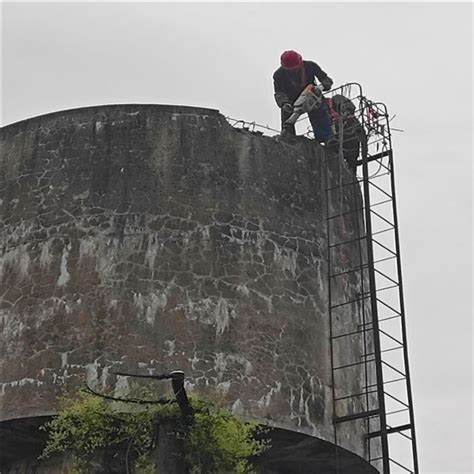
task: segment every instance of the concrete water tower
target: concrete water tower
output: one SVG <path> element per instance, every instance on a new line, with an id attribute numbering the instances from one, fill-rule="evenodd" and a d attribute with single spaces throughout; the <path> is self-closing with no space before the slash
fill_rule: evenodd
<path id="1" fill-rule="evenodd" d="M 328 248 L 328 232 L 345 239 L 363 225 L 362 212 L 348 214 L 336 227 L 328 224 L 328 210 L 363 202 L 360 191 L 342 187 L 335 195 L 325 192 L 341 178 L 352 179 L 349 169 L 328 163 L 323 147 L 304 137 L 293 144 L 232 127 L 217 110 L 162 105 L 120 105 L 91 107 L 48 114 L 9 125 L 2 130 L 1 189 L 1 320 L 2 326 L 1 407 L 4 472 L 35 465 L 34 457 L 41 440 L 34 430 L 43 419 L 57 412 L 57 398 L 63 387 L 79 386 L 85 380 L 98 389 L 112 387 L 121 394 L 129 383 L 128 377 L 118 377 L 112 372 L 157 373 L 178 369 L 186 372 L 186 390 L 219 397 L 237 415 L 275 427 L 275 446 L 261 462 L 262 472 L 377 472 L 368 462 L 366 420 L 339 424 L 336 449 L 334 419 L 346 416 L 359 407 L 353 399 L 334 401 L 338 394 L 361 392 L 374 371 L 361 366 L 339 378 L 334 376 L 334 361 L 363 356 L 360 342 L 346 343 L 339 353 L 330 347 L 333 330 L 347 331 L 362 323 L 349 307 L 346 317 L 329 317 L 328 259 L 356 267 L 360 262 L 360 248 L 355 244 L 340 250 Z M 357 292 L 364 277 L 351 276 L 333 282 L 330 292 L 343 298 Z"/>

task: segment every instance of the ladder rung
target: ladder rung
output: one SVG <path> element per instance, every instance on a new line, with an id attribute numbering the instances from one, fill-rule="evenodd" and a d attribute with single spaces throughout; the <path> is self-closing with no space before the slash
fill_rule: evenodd
<path id="1" fill-rule="evenodd" d="M 404 424 L 406 425 L 402 425 L 395 427 L 389 428 L 386 430 L 387 434 L 398 433 L 396 432 L 404 431 L 409 429 L 413 429 L 411 424 Z M 375 431 L 377 432 L 369 433 L 366 438 L 372 438 L 376 437 L 381 436 L 381 432 L 379 431 Z"/>
<path id="2" fill-rule="evenodd" d="M 384 291 L 395 288 L 399 287 L 399 284 L 393 284 L 395 285 L 391 285 L 384 287 L 375 289 L 375 291 L 376 293 Z"/>
<path id="3" fill-rule="evenodd" d="M 410 409 L 407 408 L 403 408 L 405 409 L 401 409 L 392 411 L 386 413 L 387 416 L 396 414 L 406 412 Z"/>
<path id="4" fill-rule="evenodd" d="M 367 418 L 380 415 L 380 410 L 378 409 L 374 409 L 376 410 L 371 410 L 364 412 L 357 413 L 334 418 L 334 422 L 335 424 L 354 420 L 363 418 Z"/>
<path id="5" fill-rule="evenodd" d="M 377 260 L 374 261 L 374 265 L 379 263 L 394 259 L 397 257 L 396 255 L 394 256 L 387 257 Z"/>
<path id="6" fill-rule="evenodd" d="M 399 377 L 401 378 L 393 379 L 388 381 L 384 381 L 383 384 L 383 385 L 387 385 L 393 383 L 399 382 L 402 381 L 406 381 L 406 377 Z M 378 385 L 376 382 L 375 384 L 371 384 L 366 386 L 366 388 L 368 388 L 377 387 Z"/>
<path id="7" fill-rule="evenodd" d="M 370 295 L 371 294 L 366 294 L 366 296 L 361 296 L 363 297 L 352 300 L 349 300 L 343 303 L 338 304 L 333 306 L 330 306 L 330 309 L 333 309 L 357 302 L 361 301 L 368 298 Z"/>
<path id="8" fill-rule="evenodd" d="M 363 330 L 352 331 L 354 332 L 340 334 L 336 336 L 332 336 L 330 339 L 334 340 L 335 339 L 344 338 L 342 337 L 347 337 L 358 334 L 362 334 L 367 332 L 371 332 L 373 330 L 371 329 L 361 329 Z"/>
<path id="9" fill-rule="evenodd" d="M 395 288 L 399 286 L 398 284 L 393 284 L 395 285 L 390 285 L 385 287 L 377 288 L 375 289 L 375 293 L 381 292 L 384 291 Z M 371 295 L 371 292 L 369 291 L 362 293 L 361 294 L 362 297 L 366 297 Z"/>
<path id="10" fill-rule="evenodd" d="M 367 162 L 369 162 L 377 160 L 390 155 L 391 154 L 391 150 L 387 150 L 367 157 Z M 356 165 L 358 166 L 363 164 L 363 159 L 361 159 L 356 161 Z"/>
<path id="11" fill-rule="evenodd" d="M 335 367 L 334 366 L 333 371 L 338 370 L 339 370 L 356 366 L 363 364 L 367 364 L 371 362 L 375 362 L 376 360 L 377 359 L 372 359 L 370 360 L 365 360 L 341 366 Z"/>
<path id="12" fill-rule="evenodd" d="M 333 219 L 339 217 L 343 217 L 343 216 L 357 212 L 365 211 L 365 207 L 361 207 L 353 210 L 347 211 L 343 213 L 330 216 L 328 216 L 327 220 Z M 394 200 L 392 198 L 381 201 L 375 202 L 370 204 L 371 209 L 374 207 L 391 202 Z"/>
<path id="13" fill-rule="evenodd" d="M 397 347 L 393 347 L 388 349 L 384 349 L 379 352 L 383 353 L 390 352 L 392 351 L 399 350 L 403 348 L 403 346 L 399 346 Z"/>
<path id="14" fill-rule="evenodd" d="M 363 265 L 356 267 L 353 268 L 349 270 L 331 275 L 330 274 L 330 278 L 332 278 L 340 276 L 362 270 L 368 268 L 368 264 L 363 264 Z"/>
<path id="15" fill-rule="evenodd" d="M 412 438 L 404 433 L 405 432 L 399 431 L 401 432 L 395 433 L 398 434 L 403 437 L 411 441 L 412 441 Z M 393 427 L 387 424 L 387 426 L 389 429 Z"/>
<path id="16" fill-rule="evenodd" d="M 329 249 L 334 248 L 339 246 L 344 245 L 366 239 L 366 237 L 364 236 L 362 237 L 357 237 L 351 240 L 340 242 L 336 244 L 329 245 Z"/>
<path id="17" fill-rule="evenodd" d="M 375 393 L 377 393 L 377 390 L 371 390 L 373 391 L 362 392 L 357 394 L 353 394 L 342 397 L 334 398 L 334 401 L 338 401 L 347 399 L 352 398 L 358 397 Z"/>
<path id="18" fill-rule="evenodd" d="M 399 350 L 403 348 L 403 346 L 397 346 L 399 347 L 394 347 L 387 349 L 380 350 L 381 355 L 383 353 L 390 352 L 395 350 Z M 371 353 L 364 354 L 360 357 L 367 357 L 373 355 L 375 355 L 375 352 L 371 352 Z"/>
<path id="19" fill-rule="evenodd" d="M 342 306 L 369 298 L 371 296 L 371 292 L 364 292 L 366 293 L 362 293 L 360 298 L 355 299 L 351 300 L 347 300 L 346 302 L 335 305 L 330 307 L 332 309 Z M 376 289 L 375 288 L 375 293 L 377 293 L 391 289 L 398 287 L 400 285 L 389 285 L 389 286 Z"/>
<path id="20" fill-rule="evenodd" d="M 373 232 L 372 233 L 372 237 L 376 235 L 379 235 L 383 233 L 390 232 L 394 230 L 394 226 L 393 226 L 386 228 L 379 231 Z"/>
<path id="21" fill-rule="evenodd" d="M 332 278 L 350 273 L 357 272 L 363 270 L 364 270 L 370 266 L 366 263 L 363 264 L 358 266 L 342 272 L 336 273 L 333 274 L 335 275 L 329 275 L 330 278 Z M 388 260 L 392 260 L 397 257 L 395 256 L 391 256 L 393 257 L 388 257 L 377 260 L 374 264 L 385 262 Z M 392 281 L 398 285 L 399 283 L 392 279 L 376 268 L 374 268 L 374 270 L 382 275 L 387 278 L 387 279 Z"/>
<path id="22" fill-rule="evenodd" d="M 371 201 L 370 206 L 372 208 L 376 206 L 388 203 L 393 201 L 393 198 L 390 198 L 385 200 L 372 203 Z"/>
<path id="23" fill-rule="evenodd" d="M 389 171 L 386 167 L 387 171 L 387 172 L 382 173 L 378 173 L 369 177 L 369 183 L 372 182 L 373 182 L 373 180 L 381 178 L 385 176 L 390 176 L 391 174 L 390 169 Z M 363 176 L 362 179 L 363 181 Z"/>
<path id="24" fill-rule="evenodd" d="M 401 317 L 401 313 L 396 314 L 396 315 L 384 318 L 378 320 L 379 323 L 382 322 L 388 321 L 394 319 L 399 318 Z M 368 326 L 372 325 L 373 323 L 371 322 L 367 322 L 369 323 L 361 324 L 360 323 L 359 327 Z"/>
<path id="25" fill-rule="evenodd" d="M 401 314 L 396 314 L 398 315 L 388 317 L 386 318 L 379 319 L 379 323 L 382 322 L 383 322 L 394 319 L 402 317 L 401 316 Z"/>

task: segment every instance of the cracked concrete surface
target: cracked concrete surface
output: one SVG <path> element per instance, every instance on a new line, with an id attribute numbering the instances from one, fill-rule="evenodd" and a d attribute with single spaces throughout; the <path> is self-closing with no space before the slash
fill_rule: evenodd
<path id="1" fill-rule="evenodd" d="M 85 108 L 55 113 L 19 122 L 2 129 L 0 270 L 1 284 L 1 418 L 6 419 L 54 414 L 61 388 L 79 386 L 85 380 L 98 389 L 124 393 L 131 380 L 111 374 L 115 370 L 149 374 L 181 369 L 187 374 L 187 389 L 221 399 L 239 415 L 334 441 L 329 335 L 325 157 L 323 148 L 305 138 L 292 145 L 232 128 L 218 111 L 174 106 L 120 105 Z M 361 289 L 360 277 L 353 273 L 337 277 L 332 288 L 333 302 L 353 299 Z M 342 272 L 360 263 L 360 250 L 356 243 L 332 249 L 333 272 Z M 329 230 L 336 242 L 355 237 L 362 216 L 350 214 L 330 221 Z M 364 424 L 356 422 L 340 427 L 339 441 L 347 448 L 364 456 Z M 342 213 L 362 200 L 351 186 L 330 193 L 329 213 Z M 364 375 L 361 367 L 335 377 L 337 395 L 360 392 Z M 356 329 L 364 312 L 354 304 L 335 312 L 335 327 L 342 332 Z M 337 347 L 335 364 L 360 359 L 361 341 Z M 329 162 L 329 183 L 336 187 L 340 178 L 351 180 L 350 172 Z M 339 417 L 351 409 L 345 401 L 335 404 Z"/>

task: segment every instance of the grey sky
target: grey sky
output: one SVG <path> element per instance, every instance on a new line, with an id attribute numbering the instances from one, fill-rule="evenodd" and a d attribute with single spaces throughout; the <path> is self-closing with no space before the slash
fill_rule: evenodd
<path id="1" fill-rule="evenodd" d="M 271 77 L 283 49 L 297 49 L 305 58 L 315 60 L 334 80 L 337 85 L 352 81 L 361 83 L 368 98 L 385 102 L 391 114 L 397 114 L 391 125 L 406 131 L 394 135 L 400 231 L 415 408 L 421 472 L 472 472 L 472 309 L 471 305 L 472 219 L 472 4 L 435 3 L 262 3 L 3 3 L 2 27 L 2 125 L 40 114 L 68 108 L 109 103 L 167 103 L 217 108 L 225 115 L 279 128 L 279 113 L 274 103 Z"/>

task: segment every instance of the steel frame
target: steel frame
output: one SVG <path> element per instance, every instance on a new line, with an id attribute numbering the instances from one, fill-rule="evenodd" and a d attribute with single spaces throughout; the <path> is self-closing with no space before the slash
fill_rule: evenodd
<path id="1" fill-rule="evenodd" d="M 365 130 L 368 141 L 368 153 L 357 161 L 359 176 L 351 176 L 350 170 L 342 171 L 344 164 L 341 150 L 336 154 L 327 153 L 326 164 L 326 191 L 329 312 L 334 421 L 334 442 L 339 445 L 338 432 L 341 424 L 365 419 L 367 457 L 371 464 L 385 474 L 400 472 L 419 473 L 412 393 L 409 365 L 398 226 L 392 142 L 389 117 L 386 106 L 382 103 L 369 101 L 363 94 L 361 86 L 355 82 L 331 90 L 326 96 L 341 94 L 350 99 L 357 107 L 355 115 Z M 336 380 L 336 371 L 352 370 L 359 366 L 363 367 L 362 372 L 366 385 L 356 393 L 339 397 L 336 392 L 340 389 Z M 339 334 L 334 333 L 338 309 L 355 303 L 362 314 L 362 320 L 355 331 Z M 353 238 L 335 243 L 331 226 L 349 214 L 356 214 L 364 222 Z M 360 288 L 357 294 L 342 301 L 335 301 L 334 290 L 337 285 L 334 281 L 342 275 L 359 273 Z M 342 203 L 343 188 L 347 194 L 352 188 L 355 193 L 362 187 L 363 206 L 357 205 L 356 200 L 351 199 L 355 209 L 341 210 L 336 214 L 330 214 L 330 203 L 334 192 L 338 192 Z M 352 244 L 359 245 L 359 262 L 346 270 L 335 272 L 335 250 Z M 335 363 L 336 347 L 343 340 L 348 351 L 358 341 L 362 351 L 357 360 L 339 366 Z M 334 185 L 335 178 L 330 179 L 330 159 L 339 159 L 338 185 Z M 353 408 L 352 412 L 339 416 L 340 402 Z M 409 450 L 402 448 L 399 440 L 393 439 L 396 435 L 409 442 Z M 388 242 L 380 242 L 380 235 L 391 235 Z M 390 359 L 395 354 L 402 352 L 402 357 Z M 362 403 L 365 408 L 353 409 Z M 382 230 L 378 228 L 381 222 L 385 226 Z M 381 269 L 386 264 L 391 270 Z M 375 375 L 375 384 L 371 380 Z"/>

